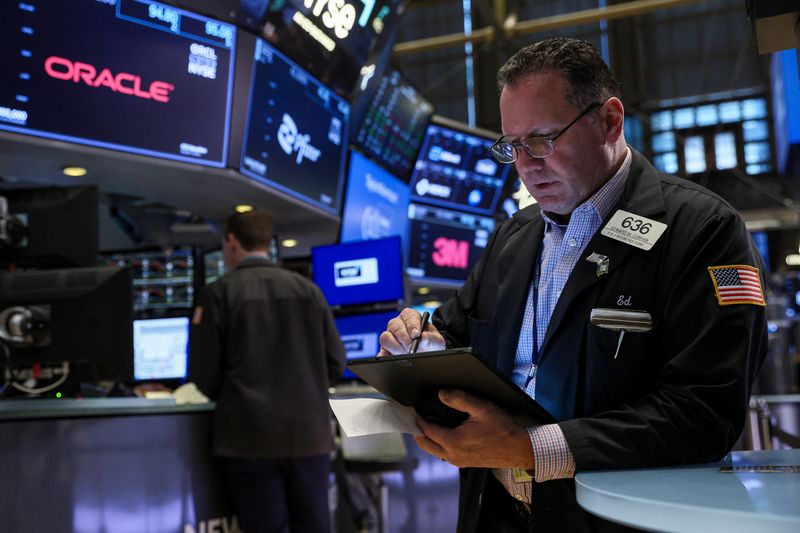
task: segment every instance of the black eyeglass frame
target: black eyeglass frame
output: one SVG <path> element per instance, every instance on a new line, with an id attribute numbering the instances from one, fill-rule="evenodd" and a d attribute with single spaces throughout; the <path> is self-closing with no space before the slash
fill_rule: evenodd
<path id="1" fill-rule="evenodd" d="M 506 136 L 501 136 L 489 149 L 494 159 L 503 164 L 511 164 L 516 162 L 519 158 L 519 148 L 521 147 L 531 158 L 541 159 L 549 157 L 555 153 L 555 141 L 580 119 L 588 113 L 596 108 L 600 107 L 604 104 L 598 102 L 594 102 L 587 107 L 574 119 L 556 134 L 547 136 L 529 136 L 522 139 L 518 139 L 511 141 L 502 142 Z M 524 141 L 529 139 L 535 139 L 541 141 L 545 141 L 550 148 L 550 152 L 546 155 L 533 155 Z M 503 161 L 498 158 L 496 148 L 500 144 L 510 145 L 513 150 L 513 159 L 509 161 Z"/>

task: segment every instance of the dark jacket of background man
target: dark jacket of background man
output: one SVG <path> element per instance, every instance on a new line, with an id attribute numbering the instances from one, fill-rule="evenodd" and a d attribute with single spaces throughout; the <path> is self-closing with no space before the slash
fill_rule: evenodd
<path id="1" fill-rule="evenodd" d="M 345 366 L 344 351 L 329 309 L 320 291 L 310 280 L 272 264 L 266 259 L 248 259 L 216 283 L 209 286 L 201 298 L 203 313 L 202 323 L 193 329 L 191 375 L 198 388 L 217 402 L 214 423 L 213 447 L 216 455 L 245 458 L 258 457 L 281 458 L 313 455 L 330 452 L 333 446 L 327 388 L 341 376 Z"/>
<path id="2" fill-rule="evenodd" d="M 330 311 L 320 289 L 308 279 L 272 264 L 267 258 L 267 249 L 272 236 L 272 224 L 264 213 L 251 212 L 232 216 L 225 224 L 223 247 L 226 266 L 233 269 L 204 291 L 195 310 L 190 359 L 190 376 L 200 390 L 217 402 L 213 427 L 213 453 L 220 457 L 242 531 L 246 533 L 297 532 L 324 533 L 329 530 L 328 482 L 333 444 L 328 388 L 338 380 L 346 366 L 345 352 Z"/>

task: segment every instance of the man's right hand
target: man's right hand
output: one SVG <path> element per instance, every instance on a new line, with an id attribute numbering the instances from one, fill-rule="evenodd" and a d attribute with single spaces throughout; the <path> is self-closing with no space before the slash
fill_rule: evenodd
<path id="1" fill-rule="evenodd" d="M 412 342 L 420 333 L 421 319 L 421 313 L 406 307 L 401 313 L 387 324 L 387 330 L 382 333 L 380 337 L 381 349 L 377 356 L 404 354 L 409 353 Z M 440 350 L 445 349 L 445 340 L 432 323 L 428 322 L 419 344 L 418 352 Z"/>

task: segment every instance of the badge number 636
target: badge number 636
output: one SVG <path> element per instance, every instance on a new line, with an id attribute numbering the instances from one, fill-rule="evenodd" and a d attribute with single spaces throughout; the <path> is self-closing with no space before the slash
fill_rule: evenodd
<path id="1" fill-rule="evenodd" d="M 641 234 L 644 235 L 648 233 L 652 227 L 652 224 L 648 222 L 644 222 L 643 220 L 632 217 L 627 217 L 623 219 L 621 225 L 622 227 Z"/>

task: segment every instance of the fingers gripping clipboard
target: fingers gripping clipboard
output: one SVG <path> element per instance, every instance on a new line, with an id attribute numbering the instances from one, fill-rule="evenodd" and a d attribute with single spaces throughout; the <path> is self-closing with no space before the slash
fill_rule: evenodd
<path id="1" fill-rule="evenodd" d="M 421 416 L 427 420 L 444 426 L 453 427 L 458 425 L 466 418 L 466 414 L 444 405 L 438 399 L 438 391 L 442 389 L 457 389 L 490 401 L 502 408 L 517 422 L 526 426 L 557 422 L 553 416 L 500 372 L 483 362 L 478 354 L 471 348 L 460 348 L 414 354 L 398 355 L 352 361 L 349 365 L 350 370 L 360 378 L 386 396 L 403 405 L 414 407 Z"/>

